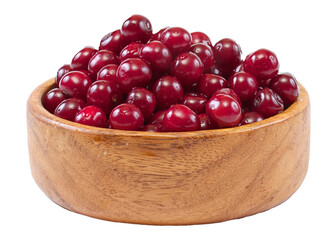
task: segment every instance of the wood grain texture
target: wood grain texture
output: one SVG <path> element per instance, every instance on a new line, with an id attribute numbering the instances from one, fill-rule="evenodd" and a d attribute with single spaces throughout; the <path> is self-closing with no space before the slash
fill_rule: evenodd
<path id="1" fill-rule="evenodd" d="M 310 126 L 310 115 L 309 98 L 305 89 L 300 85 L 301 94 L 298 101 L 282 113 L 258 123 L 227 129 L 177 133 L 154 133 L 103 129 L 81 125 L 61 119 L 47 112 L 42 105 L 41 100 L 47 90 L 52 88 L 53 78 L 40 86 L 31 94 L 27 106 L 28 140 L 31 170 L 36 183 L 52 201 L 69 210 L 96 218 L 114 221 L 146 224 L 169 225 L 194 224 L 217 222 L 243 217 L 265 211 L 287 200 L 300 186 L 307 172 L 309 156 Z"/>

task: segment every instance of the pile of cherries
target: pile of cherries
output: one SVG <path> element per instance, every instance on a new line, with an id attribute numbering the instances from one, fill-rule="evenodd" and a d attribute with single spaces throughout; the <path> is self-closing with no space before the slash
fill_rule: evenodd
<path id="1" fill-rule="evenodd" d="M 248 55 L 243 62 L 241 58 L 242 53 L 239 45 L 231 39 L 225 38 L 212 45 L 210 39 L 205 33 L 199 32 L 190 33 L 181 27 L 166 27 L 153 34 L 151 23 L 145 16 L 133 15 L 123 23 L 122 28 L 108 34 L 102 38 L 99 48 L 85 47 L 74 56 L 71 63 L 63 66 L 58 70 L 55 80 L 56 87 L 50 90 L 44 98 L 43 105 L 49 111 L 59 117 L 82 124 L 105 128 L 159 132 L 191 131 L 232 127 L 256 122 L 280 113 L 298 99 L 299 91 L 298 84 L 294 76 L 288 73 L 279 73 L 279 63 L 275 54 L 267 49 L 260 49 Z"/>

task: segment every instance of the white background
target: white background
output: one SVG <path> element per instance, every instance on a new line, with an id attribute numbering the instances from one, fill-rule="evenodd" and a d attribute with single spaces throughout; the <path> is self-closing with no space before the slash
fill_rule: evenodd
<path id="1" fill-rule="evenodd" d="M 193 1 L 130 1 L 126 0 L 110 1 L 32 1 L 12 1 L 0 2 L 0 134 L 1 139 L 0 162 L 0 239 L 204 239 L 300 239 L 330 239 L 329 226 L 330 202 L 329 109 L 330 68 L 329 53 L 329 30 L 330 18 L 326 1 L 225 1 L 209 1 L 205 0 Z M 70 62 L 74 54 L 86 45 L 98 47 L 100 39 L 107 33 L 119 28 L 124 20 L 136 13 L 144 15 L 150 19 L 155 32 L 166 26 L 179 26 L 191 31 L 203 31 L 209 35 L 213 43 L 225 37 L 233 38 L 239 43 L 245 56 L 258 48 L 268 48 L 276 53 L 281 65 L 281 71 L 291 72 L 307 89 L 311 97 L 312 115 L 312 127 L 310 165 L 306 179 L 298 191 L 286 202 L 275 208 L 263 213 L 237 220 L 221 223 L 191 226 L 150 226 L 109 222 L 95 219 L 70 212 L 61 208 L 48 199 L 35 184 L 30 173 L 26 132 L 26 101 L 32 90 L 46 80 L 54 76 L 59 67 Z"/>

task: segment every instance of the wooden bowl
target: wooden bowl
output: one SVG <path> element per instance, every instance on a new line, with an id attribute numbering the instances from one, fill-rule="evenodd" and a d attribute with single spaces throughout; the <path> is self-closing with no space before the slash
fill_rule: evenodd
<path id="1" fill-rule="evenodd" d="M 300 186 L 307 172 L 309 156 L 310 132 L 310 115 L 309 98 L 305 89 L 300 84 L 300 97 L 295 103 L 282 113 L 257 123 L 233 128 L 203 131 L 172 133 L 158 133 L 104 129 L 82 125 L 56 117 L 43 108 L 42 100 L 46 92 L 53 87 L 54 79 L 50 79 L 34 90 L 27 103 L 28 140 L 31 170 L 36 183 L 52 201 L 69 210 L 96 218 L 113 221 L 146 224 L 167 225 L 197 224 L 219 222 L 255 214 L 269 209 L 287 200 Z"/>

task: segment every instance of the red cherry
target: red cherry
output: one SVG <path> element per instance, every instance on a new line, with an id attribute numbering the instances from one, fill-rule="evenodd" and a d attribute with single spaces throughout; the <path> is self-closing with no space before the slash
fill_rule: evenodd
<path id="1" fill-rule="evenodd" d="M 97 51 L 97 50 L 92 47 L 85 47 L 74 56 L 71 63 L 71 68 L 74 70 L 87 70 L 88 66 L 88 64 L 91 58 Z"/>
<path id="2" fill-rule="evenodd" d="M 285 106 L 289 106 L 290 105 L 298 99 L 299 93 L 299 87 L 298 83 L 296 79 L 292 74 L 288 73 L 277 74 L 274 78 L 272 78 L 269 84 L 269 87 L 279 95 L 283 101 Z"/>
<path id="3" fill-rule="evenodd" d="M 59 104 L 64 100 L 66 99 L 66 97 L 62 91 L 58 88 L 54 88 L 47 92 L 47 94 L 46 94 L 43 102 L 43 106 L 51 113 L 54 113 L 54 111 Z"/>
<path id="4" fill-rule="evenodd" d="M 134 87 L 144 87 L 150 82 L 152 75 L 152 71 L 148 63 L 147 64 L 144 60 L 137 58 L 131 58 L 124 60 L 118 67 L 116 74 L 117 80 L 120 90 L 124 93 L 129 93 L 133 88 Z"/>
<path id="5" fill-rule="evenodd" d="M 214 96 L 222 94 L 223 95 L 228 95 L 235 99 L 238 103 L 242 106 L 241 100 L 240 99 L 234 90 L 233 90 L 229 88 L 222 88 L 222 89 L 215 91 L 212 95 L 213 98 Z"/>
<path id="6" fill-rule="evenodd" d="M 153 86 L 152 91 L 154 94 L 156 98 L 157 106 L 158 109 L 164 109 L 169 107 L 173 104 L 175 104 L 179 102 L 182 98 L 183 94 L 183 89 L 181 84 L 175 77 L 171 76 L 163 76 L 157 80 Z"/>
<path id="7" fill-rule="evenodd" d="M 150 63 L 152 70 L 158 72 L 164 72 L 168 70 L 170 66 L 170 64 L 172 60 L 172 56 L 170 50 L 162 43 L 158 41 L 152 41 L 148 43 L 141 49 L 140 55 L 141 59 L 145 60 L 146 62 Z"/>
<path id="8" fill-rule="evenodd" d="M 124 103 L 114 108 L 110 114 L 109 120 L 111 128 L 123 130 L 137 130 L 143 125 L 144 121 L 143 115 L 139 108 L 132 104 Z"/>
<path id="9" fill-rule="evenodd" d="M 211 70 L 211 69 L 214 65 L 214 57 L 213 53 L 212 48 L 205 44 L 201 43 L 197 43 L 192 45 L 190 50 L 191 52 L 196 54 L 201 60 L 203 63 L 204 68 L 204 72 L 207 72 Z"/>
<path id="10" fill-rule="evenodd" d="M 84 73 L 79 71 L 71 71 L 63 76 L 59 84 L 59 87 L 63 93 L 70 97 L 77 97 L 82 99 L 86 99 L 86 94 L 87 90 L 91 84 L 92 82 L 88 76 Z"/>
<path id="11" fill-rule="evenodd" d="M 56 108 L 53 114 L 61 118 L 71 121 L 73 121 L 76 115 L 81 109 L 85 107 L 85 103 L 82 99 L 76 98 L 70 98 L 61 102 Z"/>
<path id="12" fill-rule="evenodd" d="M 228 87 L 228 83 L 226 79 L 218 75 L 212 74 L 203 74 L 198 82 L 197 89 L 198 92 L 210 98 L 214 92 L 220 89 Z"/>
<path id="13" fill-rule="evenodd" d="M 96 77 L 97 74 L 101 68 L 109 64 L 118 64 L 118 59 L 115 53 L 111 51 L 105 50 L 100 50 L 96 52 L 90 60 L 88 64 L 88 71 L 90 71 L 92 75 Z"/>
<path id="14" fill-rule="evenodd" d="M 148 123 L 151 124 L 160 124 L 162 125 L 163 120 L 164 116 L 167 111 L 167 109 L 163 109 L 165 110 L 160 110 L 154 113 L 150 119 L 149 119 Z"/>
<path id="15" fill-rule="evenodd" d="M 208 73 L 222 76 L 223 74 L 220 68 L 214 63 L 210 69 L 208 69 L 210 70 L 205 72 Z"/>
<path id="16" fill-rule="evenodd" d="M 241 100 L 242 101 L 247 101 L 252 100 L 256 93 L 258 89 L 258 83 L 254 76 L 248 73 L 244 72 L 238 72 L 233 75 L 229 80 L 229 84 L 230 86 L 235 92 Z"/>
<path id="17" fill-rule="evenodd" d="M 107 118 L 104 112 L 99 108 L 95 106 L 87 106 L 85 107 L 79 111 L 75 117 L 74 122 L 75 122 L 86 125 L 97 127 L 105 128 L 107 125 Z"/>
<path id="18" fill-rule="evenodd" d="M 241 49 L 239 45 L 233 40 L 228 38 L 226 38 L 219 41 L 215 44 L 213 49 L 215 61 L 217 62 L 217 64 L 226 78 L 228 78 L 231 74 L 234 68 L 240 63 L 241 59 Z"/>
<path id="19" fill-rule="evenodd" d="M 191 93 L 186 93 L 183 97 L 181 103 L 187 106 L 191 109 L 197 114 L 204 113 L 205 111 L 205 107 L 208 100 L 206 96 L 203 95 L 198 93 L 190 92 Z"/>
<path id="20" fill-rule="evenodd" d="M 116 82 L 116 72 L 118 68 L 118 65 L 116 64 L 109 64 L 100 69 L 97 75 L 96 80 L 105 80 L 109 81 Z"/>
<path id="21" fill-rule="evenodd" d="M 210 47 L 212 48 L 213 47 L 210 39 L 205 33 L 201 32 L 195 32 L 191 33 L 192 38 L 192 42 L 193 44 L 197 43 L 201 43 L 206 44 Z"/>
<path id="22" fill-rule="evenodd" d="M 172 131 L 176 132 L 187 131 L 192 131 L 199 130 L 200 128 L 200 121 L 196 113 L 186 106 L 181 104 L 175 104 L 170 107 L 165 114 L 163 121 L 164 131 Z"/>
<path id="23" fill-rule="evenodd" d="M 259 83 L 264 80 L 266 80 L 272 78 L 278 73 L 279 67 L 279 63 L 277 58 L 275 54 L 269 50 L 265 49 L 260 49 L 252 53 L 247 56 L 244 62 L 244 70 L 249 73 L 256 77 Z"/>
<path id="24" fill-rule="evenodd" d="M 112 32 L 108 34 L 103 37 L 100 43 L 99 50 L 106 50 L 114 52 L 115 54 L 119 54 L 122 49 L 124 46 L 124 40 L 121 34 L 121 32 L 118 28 L 118 30 Z"/>
<path id="25" fill-rule="evenodd" d="M 145 120 L 149 119 L 153 113 L 156 107 L 156 99 L 153 93 L 148 90 L 144 88 L 137 87 L 130 91 L 126 99 L 126 103 L 128 103 L 132 104 L 136 106 L 140 109 L 143 114 Z"/>
<path id="26" fill-rule="evenodd" d="M 163 132 L 164 130 L 163 126 L 160 124 L 146 124 L 148 125 L 144 125 L 141 129 L 141 131 L 156 132 Z"/>
<path id="27" fill-rule="evenodd" d="M 171 64 L 171 70 L 170 68 L 171 75 L 175 76 L 180 81 L 184 88 L 188 88 L 192 86 L 193 84 L 198 82 L 199 79 L 202 75 L 204 70 L 202 61 L 200 59 L 196 54 L 189 52 L 185 52 L 177 56 Z"/>
<path id="28" fill-rule="evenodd" d="M 121 29 L 121 33 L 124 38 L 127 42 L 141 41 L 142 43 L 146 43 L 152 36 L 152 26 L 150 21 L 145 17 L 141 15 L 132 15 L 131 17 L 126 20 L 123 24 Z"/>
<path id="29" fill-rule="evenodd" d="M 121 62 L 129 58 L 139 58 L 140 56 L 140 52 L 144 45 L 143 43 L 133 42 L 132 42 L 122 49 L 119 55 L 119 61 Z"/>
<path id="30" fill-rule="evenodd" d="M 204 130 L 213 129 L 219 128 L 218 127 L 217 123 L 213 120 L 205 113 L 202 113 L 198 115 L 198 116 L 200 120 L 200 130 Z"/>
<path id="31" fill-rule="evenodd" d="M 220 94 L 213 97 L 209 100 L 206 106 L 206 114 L 211 118 L 218 124 L 219 128 L 224 128 L 237 126 L 241 119 L 242 115 L 242 110 L 240 105 L 235 99 L 228 95 L 224 95 Z"/>
<path id="32" fill-rule="evenodd" d="M 121 103 L 122 103 L 123 99 L 122 94 L 119 89 L 116 83 L 117 82 L 112 81 L 102 80 L 98 80 L 91 84 L 87 92 L 87 102 L 89 105 L 93 105 L 98 107 L 102 109 L 107 116 L 108 116 L 112 109 Z"/>
<path id="33" fill-rule="evenodd" d="M 240 125 L 244 125 L 263 120 L 264 118 L 261 113 L 252 111 L 248 111 L 248 112 L 243 113 L 241 121 L 240 120 Z"/>
<path id="34" fill-rule="evenodd" d="M 178 27 L 171 27 L 169 28 L 168 28 L 161 34 L 160 41 L 164 44 L 169 48 L 171 52 L 173 57 L 174 57 L 183 52 L 188 52 L 192 43 L 192 38 L 189 32 L 186 30 L 182 28 Z"/>
<path id="35" fill-rule="evenodd" d="M 161 36 L 164 31 L 170 27 L 166 27 L 164 28 L 163 28 L 156 33 L 154 34 L 153 35 L 150 41 L 161 41 Z"/>
<path id="36" fill-rule="evenodd" d="M 266 118 L 277 114 L 282 112 L 284 110 L 283 101 L 278 94 L 277 94 L 272 90 L 268 88 L 264 88 L 264 89 L 258 91 L 255 96 L 252 103 L 253 103 L 253 107 L 254 111 L 256 111 L 262 114 Z"/>
<path id="37" fill-rule="evenodd" d="M 59 83 L 62 77 L 67 73 L 71 71 L 72 71 L 72 69 L 70 65 L 66 64 L 64 65 L 60 68 L 58 69 L 57 74 L 55 78 L 55 83 L 58 88 L 59 84 Z"/>

